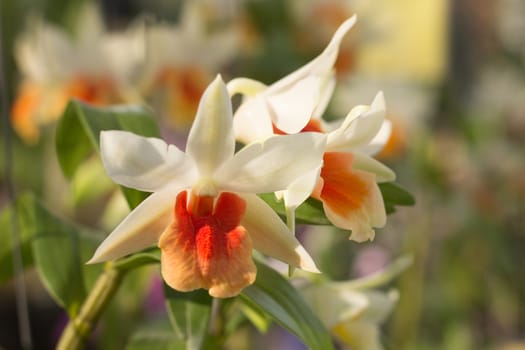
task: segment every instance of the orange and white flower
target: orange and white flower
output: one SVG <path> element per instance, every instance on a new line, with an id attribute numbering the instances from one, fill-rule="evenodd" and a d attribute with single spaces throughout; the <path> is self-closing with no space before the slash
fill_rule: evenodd
<path id="1" fill-rule="evenodd" d="M 156 24 L 148 27 L 146 34 L 147 52 L 145 63 L 139 79 L 140 91 L 166 123 L 168 127 L 177 130 L 187 131 L 191 125 L 197 109 L 201 95 L 206 88 L 209 81 L 213 79 L 217 71 L 232 62 L 238 52 L 239 40 L 239 34 L 233 26 L 219 25 L 215 26 L 213 31 L 208 30 L 215 20 L 208 16 L 211 4 L 197 1 L 193 2 L 185 2 L 178 24 Z"/>
<path id="2" fill-rule="evenodd" d="M 242 142 L 251 142 L 275 134 L 292 134 L 309 131 L 319 132 L 328 135 L 322 166 L 298 178 L 282 193 L 289 217 L 289 222 L 293 222 L 294 209 L 310 196 L 322 201 L 325 213 L 331 222 L 338 227 L 352 231 L 351 239 L 360 242 L 375 238 L 374 228 L 384 226 L 386 222 L 386 214 L 381 193 L 377 183 L 395 180 L 395 174 L 385 166 L 371 157 L 381 149 L 387 141 L 390 133 L 390 123 L 385 120 L 385 104 L 382 92 L 378 94 L 370 106 L 358 106 L 352 109 L 341 124 L 324 122 L 321 118 L 333 93 L 334 83 L 332 67 L 337 57 L 337 48 L 343 37 L 355 21 L 355 16 L 341 24 L 327 47 L 317 58 L 288 76 L 266 88 L 255 81 L 242 78 L 232 80 L 228 85 L 230 93 L 243 93 L 248 96 L 235 114 L 234 121 L 236 135 Z"/>
<path id="3" fill-rule="evenodd" d="M 119 184 L 153 193 L 135 209 L 124 220 L 99 247 L 90 262 L 99 262 L 118 258 L 156 243 L 162 250 L 161 262 L 163 279 L 173 288 L 182 291 L 205 288 L 215 297 L 232 297 L 255 280 L 256 269 L 251 256 L 252 248 L 299 268 L 313 272 L 318 271 L 312 259 L 272 209 L 255 194 L 284 190 L 298 176 L 319 166 L 326 138 L 323 134 L 311 133 L 272 137 L 261 143 L 252 143 L 234 154 L 235 143 L 231 105 L 226 86 L 219 76 L 209 86 L 202 97 L 194 123 L 190 131 L 185 153 L 157 138 L 147 138 L 123 131 L 106 131 L 101 133 L 101 152 L 104 165 L 110 177 Z"/>
<path id="4" fill-rule="evenodd" d="M 17 64 L 22 74 L 22 80 L 11 113 L 13 126 L 20 136 L 28 142 L 36 142 L 39 138 L 39 127 L 59 118 L 68 100 L 74 98 L 96 105 L 106 105 L 139 99 L 129 84 L 129 78 L 138 63 L 143 57 L 143 39 L 140 25 L 130 27 L 128 31 L 113 33 L 106 33 L 97 7 L 89 6 L 84 9 L 77 25 L 75 38 L 70 37 L 67 33 L 51 25 L 34 18 L 28 23 L 29 27 L 16 41 L 15 54 Z"/>

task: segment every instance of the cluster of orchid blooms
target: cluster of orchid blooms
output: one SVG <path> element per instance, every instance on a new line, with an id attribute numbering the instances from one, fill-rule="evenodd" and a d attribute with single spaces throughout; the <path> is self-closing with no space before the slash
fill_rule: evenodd
<path id="1" fill-rule="evenodd" d="M 238 33 L 231 28 L 221 28 L 209 35 L 206 21 L 197 2 L 188 2 L 177 25 L 147 23 L 146 18 L 139 18 L 124 30 L 110 31 L 106 29 L 99 9 L 91 3 L 86 6 L 75 23 L 74 36 L 35 17 L 29 17 L 28 27 L 17 40 L 14 53 L 22 78 L 11 113 L 13 127 L 26 143 L 37 143 L 40 137 L 40 128 L 58 120 L 68 101 L 73 98 L 92 105 L 103 106 L 128 103 L 146 103 L 153 107 L 167 128 L 187 131 L 196 112 L 198 102 L 208 83 L 223 66 L 232 60 L 239 44 Z"/>
<path id="2" fill-rule="evenodd" d="M 225 83 L 220 75 L 213 77 L 238 51 L 240 35 L 230 28 L 207 34 L 199 8 L 188 3 L 177 27 L 160 24 L 147 27 L 139 20 L 124 32 L 107 34 L 97 9 L 89 6 L 78 26 L 76 43 L 55 27 L 38 24 L 17 41 L 16 58 L 24 78 L 11 112 L 14 129 L 28 143 L 38 141 L 41 126 L 59 118 L 68 100 L 74 98 L 90 104 L 102 106 L 123 103 L 148 103 L 168 126 L 186 130 L 193 120 L 184 151 L 160 139 L 143 137 L 126 131 L 103 131 L 100 135 L 100 150 L 105 170 L 114 183 L 152 193 L 126 217 L 100 245 L 89 262 L 94 263 L 117 259 L 156 244 L 161 249 L 161 272 L 166 283 L 178 292 L 205 288 L 212 297 L 223 298 L 235 296 L 256 280 L 256 267 L 252 259 L 252 249 L 297 268 L 310 272 L 319 272 L 313 259 L 295 236 L 295 210 L 309 198 L 320 201 L 327 219 L 335 226 L 348 231 L 350 240 L 361 242 L 374 239 L 376 229 L 385 226 L 386 212 L 378 183 L 395 181 L 395 173 L 374 158 L 391 138 L 392 126 L 386 118 L 385 101 L 380 91 L 369 105 L 354 106 L 344 118 L 328 122 L 323 117 L 333 97 L 337 78 L 347 67 L 352 52 L 342 41 L 356 21 L 355 16 L 343 21 L 322 53 L 304 66 L 269 86 L 249 78 L 235 78 Z M 377 324 L 384 320 L 397 300 L 397 294 L 350 287 L 347 282 L 326 282 L 306 289 L 303 295 L 319 313 L 323 322 L 339 338 L 357 348 L 380 349 Z M 329 29 L 347 11 L 329 10 L 335 1 L 327 5 L 323 2 L 315 12 L 327 17 Z M 274 193 L 276 198 L 285 204 L 286 222 L 257 194 Z M 331 307 L 316 304 L 326 292 L 334 295 Z M 241 103 L 233 111 L 232 98 L 241 94 Z"/>
<path id="3" fill-rule="evenodd" d="M 222 298 L 234 296 L 255 281 L 256 268 L 252 260 L 252 249 L 306 271 L 319 272 L 313 260 L 294 235 L 294 210 L 310 196 L 321 201 L 327 218 L 337 227 L 351 231 L 349 238 L 359 242 L 374 239 L 374 228 L 383 227 L 387 218 L 378 183 L 395 180 L 395 173 L 372 157 L 388 140 L 390 124 L 385 119 L 385 105 L 382 94 L 378 93 L 370 105 L 355 106 L 340 123 L 327 123 L 321 119 L 335 86 L 334 65 L 341 40 L 357 20 L 353 16 L 341 25 L 324 51 L 308 64 L 270 86 L 245 78 L 237 78 L 226 83 L 218 75 L 206 89 L 201 99 L 184 151 L 157 138 L 147 138 L 123 131 L 102 131 L 100 138 L 102 160 L 108 175 L 118 184 L 152 193 L 124 219 L 97 249 L 89 263 L 113 260 L 155 244 L 160 247 L 162 275 L 167 284 L 178 291 L 189 291 L 200 288 L 206 288 L 212 296 Z M 285 203 L 288 225 L 256 194 L 273 193 Z M 241 105 L 233 113 L 231 99 L 234 94 L 243 94 Z M 245 145 L 236 152 L 236 140 Z"/>

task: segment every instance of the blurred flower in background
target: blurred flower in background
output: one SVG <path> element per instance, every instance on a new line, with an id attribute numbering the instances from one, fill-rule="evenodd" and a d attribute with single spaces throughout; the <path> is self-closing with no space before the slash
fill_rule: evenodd
<path id="1" fill-rule="evenodd" d="M 73 35 L 53 25 L 45 23 L 43 19 L 36 16 L 28 17 L 27 30 L 17 38 L 15 53 L 18 66 L 22 74 L 22 79 L 11 112 L 13 126 L 23 139 L 31 143 L 37 142 L 40 134 L 39 128 L 58 119 L 63 111 L 69 99 L 74 98 L 95 105 L 107 105 L 127 102 L 140 101 L 139 97 L 131 85 L 131 79 L 137 64 L 143 59 L 144 51 L 143 27 L 138 24 L 120 33 L 106 33 L 99 9 L 94 5 L 89 3 L 78 15 Z"/>
<path id="2" fill-rule="evenodd" d="M 177 24 L 163 23 L 151 23 L 146 30 L 146 55 L 142 64 L 142 69 L 137 83 L 144 98 L 154 109 L 163 122 L 166 128 L 181 133 L 187 133 L 196 113 L 200 98 L 205 89 L 218 72 L 225 72 L 239 54 L 239 44 L 240 36 L 233 26 L 229 25 L 217 14 L 212 12 L 214 9 L 208 1 L 185 2 Z"/>

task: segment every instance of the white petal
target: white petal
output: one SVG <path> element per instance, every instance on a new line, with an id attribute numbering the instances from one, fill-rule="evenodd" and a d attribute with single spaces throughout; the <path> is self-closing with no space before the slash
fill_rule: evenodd
<path id="1" fill-rule="evenodd" d="M 352 168 L 376 174 L 376 180 L 378 183 L 385 182 L 390 182 L 395 181 L 396 175 L 391 169 L 377 160 L 366 155 L 357 152 L 353 152 L 354 160 L 352 166 Z"/>
<path id="2" fill-rule="evenodd" d="M 241 223 L 246 229 L 252 239 L 253 247 L 262 253 L 280 260 L 288 264 L 310 272 L 319 272 L 313 260 L 300 243 L 288 229 L 284 223 L 274 211 L 261 199 L 255 195 L 251 194 L 238 194 L 246 201 L 247 206 L 245 215 Z"/>
<path id="3" fill-rule="evenodd" d="M 293 135 L 273 136 L 261 143 L 254 143 L 245 147 L 219 169 L 213 178 L 219 188 L 225 191 L 259 193 L 268 193 L 286 189 L 292 182 L 302 175 L 319 167 L 321 163 L 326 139 L 324 134 L 307 132 Z"/>
<path id="4" fill-rule="evenodd" d="M 380 130 L 383 123 L 386 112 L 384 98 L 382 92 L 378 92 L 369 108 L 358 106 L 353 109 L 348 115 L 340 128 L 330 133 L 328 137 L 327 146 L 327 150 L 332 151 L 348 151 L 353 148 L 367 145 L 376 135 Z"/>
<path id="5" fill-rule="evenodd" d="M 304 66 L 270 86 L 266 93 L 270 94 L 275 93 L 284 89 L 287 89 L 298 81 L 310 75 L 317 75 L 324 76 L 330 72 L 336 60 L 341 42 L 348 31 L 352 28 L 358 18 L 354 15 L 341 24 L 325 49 L 321 54 Z"/>
<path id="6" fill-rule="evenodd" d="M 312 116 L 312 119 L 320 120 L 324 113 L 332 97 L 335 89 L 336 82 L 335 73 L 333 69 L 328 75 L 324 77 L 321 83 L 321 90 L 320 88 L 321 93 L 316 107 Z"/>
<path id="7" fill-rule="evenodd" d="M 100 145 L 103 164 L 109 176 L 116 182 L 122 185 L 144 191 L 152 192 L 156 191 L 172 182 L 177 182 L 182 187 L 189 186 L 196 177 L 196 169 L 192 160 L 175 146 L 166 144 L 163 140 L 156 138 L 147 138 L 125 131 L 114 131 L 102 131 L 100 137 Z"/>
<path id="8" fill-rule="evenodd" d="M 358 317 L 365 312 L 369 304 L 366 294 L 356 290 L 349 289 L 343 290 L 337 287 L 337 282 L 325 282 L 325 283 L 310 286 L 303 290 L 303 295 L 326 327 L 330 329 L 342 322 L 349 321 Z"/>
<path id="9" fill-rule="evenodd" d="M 164 190 L 154 193 L 147 198 L 127 216 L 101 244 L 97 249 L 95 253 L 88 263 L 96 263 L 116 259 L 145 248 L 151 245 L 156 244 L 163 231 L 173 219 L 173 210 L 176 194 L 182 189 L 171 187 Z"/>
<path id="10" fill-rule="evenodd" d="M 318 181 L 322 165 L 322 164 L 317 168 L 312 170 L 304 174 L 291 183 L 287 190 L 283 192 L 283 197 L 285 204 L 287 208 L 295 209 L 301 204 L 310 196 L 314 189 Z"/>
<path id="11" fill-rule="evenodd" d="M 219 75 L 206 89 L 200 101 L 195 121 L 189 133 L 186 153 L 194 159 L 202 177 L 212 175 L 214 170 L 233 155 L 235 146 L 235 141 L 232 124 L 233 119 L 232 114 L 231 101 L 224 83 Z"/>
<path id="12" fill-rule="evenodd" d="M 268 96 L 267 101 L 271 109 L 272 119 L 276 127 L 288 134 L 294 134 L 300 132 L 306 125 L 311 118 L 318 102 L 321 91 L 321 81 L 320 77 L 314 76 L 308 76 L 295 84 L 288 89 L 282 92 Z"/>
<path id="13" fill-rule="evenodd" d="M 265 139 L 273 134 L 273 130 L 271 118 L 267 107 L 262 97 L 249 98 L 248 100 L 239 107 L 235 114 L 233 122 L 235 135 L 238 140 L 246 144 Z"/>

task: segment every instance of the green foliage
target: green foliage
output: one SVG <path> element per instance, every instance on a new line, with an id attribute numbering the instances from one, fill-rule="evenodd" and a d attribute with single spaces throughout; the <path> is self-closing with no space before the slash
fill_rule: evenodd
<path id="1" fill-rule="evenodd" d="M 186 343 L 177 338 L 171 328 L 167 327 L 161 327 L 157 324 L 154 324 L 154 327 L 149 327 L 145 329 L 141 329 L 132 336 L 125 349 L 128 350 L 148 350 L 152 349 L 159 350 L 187 350 Z"/>
<path id="2" fill-rule="evenodd" d="M 333 345 L 329 334 L 322 323 L 309 307 L 296 289 L 283 277 L 278 272 L 263 264 L 257 262 L 257 277 L 255 283 L 244 290 L 241 294 L 242 300 L 254 307 L 258 308 L 269 315 L 279 324 L 302 340 L 311 350 L 326 350 L 333 349 Z"/>
<path id="3" fill-rule="evenodd" d="M 415 204 L 415 199 L 411 194 L 396 183 L 391 182 L 389 183 L 382 183 L 378 184 L 384 200 L 384 203 L 387 214 L 395 212 L 397 206 L 411 206 Z M 295 212 L 296 222 L 302 224 L 325 225 L 329 225 L 331 224 L 324 212 L 322 202 L 319 201 L 313 198 L 308 198 L 305 202 L 298 207 Z M 283 200 L 276 200 L 274 193 L 268 193 L 259 195 L 265 202 L 285 220 L 286 220 L 286 213 Z"/>
<path id="4" fill-rule="evenodd" d="M 20 246 L 22 250 L 26 267 L 34 263 L 42 281 L 47 290 L 57 303 L 66 309 L 71 316 L 75 315 L 86 294 L 86 285 L 91 285 L 100 268 L 96 266 L 85 267 L 84 263 L 92 253 L 99 242 L 99 236 L 96 232 L 75 226 L 62 220 L 51 213 L 31 195 L 24 195 L 19 198 L 16 204 L 16 214 L 13 216 L 13 207 L 6 210 L 0 218 L 1 223 L 7 222 L 4 227 L 11 227 L 8 222 L 12 219 L 17 220 L 17 228 L 20 238 Z M 0 251 L 0 258 L 3 263 L 0 272 L 0 281 L 5 281 L 13 277 L 13 273 L 10 261 L 12 247 L 10 238 Z M 11 230 L 2 230 L 1 236 L 7 235 Z"/>
<path id="5" fill-rule="evenodd" d="M 140 106 L 117 106 L 101 108 L 88 105 L 76 100 L 71 100 L 67 106 L 57 128 L 56 141 L 57 156 L 61 167 L 66 177 L 71 178 L 84 161 L 95 151 L 98 153 L 100 132 L 104 130 L 123 130 L 149 137 L 158 137 L 160 133 L 150 110 Z M 139 191 L 130 189 L 123 189 L 130 208 L 137 205 L 148 195 Z"/>
<path id="6" fill-rule="evenodd" d="M 164 290 L 167 310 L 175 333 L 180 340 L 186 341 L 187 349 L 200 349 L 204 343 L 208 330 L 208 326 L 211 310 L 212 299 L 205 290 L 198 290 L 186 293 L 179 292 L 164 284 Z"/>
<path id="7" fill-rule="evenodd" d="M 325 214 L 321 202 L 312 198 L 310 198 L 302 204 L 296 209 L 295 214 L 296 222 L 304 224 L 329 225 L 330 223 Z M 276 200 L 274 193 L 268 193 L 259 195 L 266 203 L 286 221 L 286 213 L 283 200 Z"/>
<path id="8" fill-rule="evenodd" d="M 13 264 L 13 230 L 17 230 L 19 244 L 22 254 L 24 266 L 31 266 L 33 263 L 33 257 L 31 251 L 31 231 L 20 229 L 20 220 L 18 213 L 22 205 L 18 202 L 13 206 L 9 206 L 4 209 L 0 215 L 0 242 L 3 242 L 0 245 L 0 285 L 12 279 L 14 275 Z"/>
<path id="9" fill-rule="evenodd" d="M 396 211 L 396 206 L 411 206 L 415 204 L 415 198 L 406 190 L 397 184 L 392 182 L 387 183 L 380 183 L 379 186 L 381 192 L 384 200 L 384 203 L 387 214 L 392 213 Z"/>

